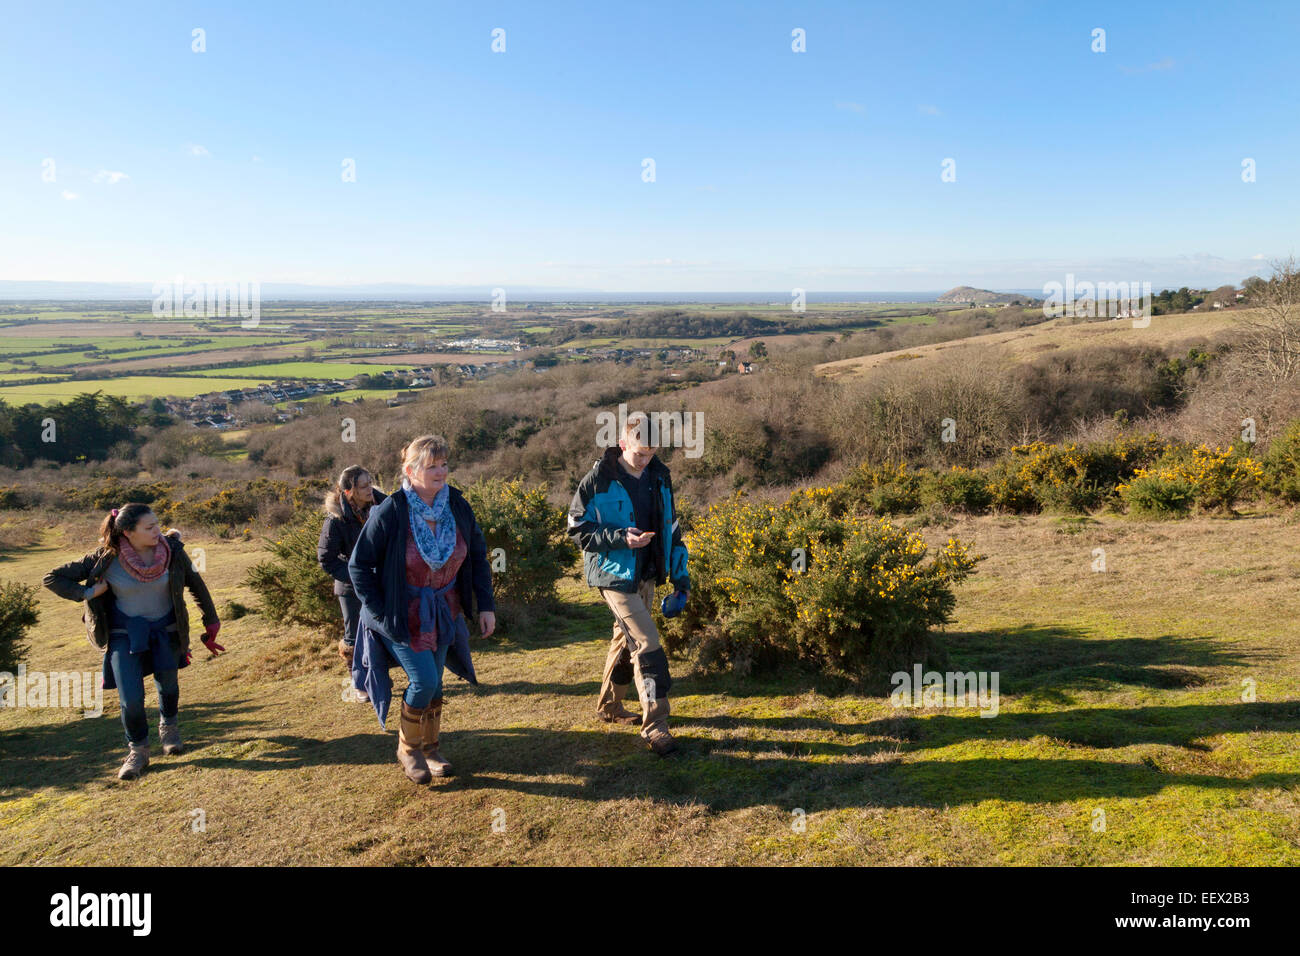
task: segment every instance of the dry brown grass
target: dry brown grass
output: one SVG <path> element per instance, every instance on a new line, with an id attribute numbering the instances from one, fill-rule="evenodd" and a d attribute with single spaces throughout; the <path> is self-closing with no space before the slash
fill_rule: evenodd
<path id="1" fill-rule="evenodd" d="M 886 363 L 905 357 L 914 361 L 931 359 L 939 352 L 949 349 L 976 349 L 985 354 L 993 352 L 1014 361 L 1028 360 L 1045 350 L 1103 344 L 1154 345 L 1163 347 L 1194 338 L 1218 335 L 1238 327 L 1250 310 L 1220 310 L 1207 313 L 1200 312 L 1153 317 L 1148 328 L 1133 328 L 1131 319 L 1119 319 L 1069 324 L 1063 319 L 1049 320 L 1038 325 L 931 345 L 915 346 L 904 349 L 826 363 L 816 366 L 817 373 L 833 378 L 855 377 Z"/>

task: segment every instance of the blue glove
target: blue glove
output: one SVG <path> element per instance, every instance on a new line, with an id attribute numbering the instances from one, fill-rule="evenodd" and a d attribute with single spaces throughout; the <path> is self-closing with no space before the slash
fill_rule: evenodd
<path id="1" fill-rule="evenodd" d="M 670 595 L 666 596 L 661 603 L 661 612 L 665 618 L 672 618 L 679 614 L 685 607 L 687 596 L 684 592 L 679 591 L 675 591 Z"/>

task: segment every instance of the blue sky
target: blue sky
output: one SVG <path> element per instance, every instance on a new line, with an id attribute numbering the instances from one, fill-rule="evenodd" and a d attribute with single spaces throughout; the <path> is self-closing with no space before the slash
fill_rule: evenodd
<path id="1" fill-rule="evenodd" d="M 0 35 L 0 279 L 152 282 L 179 274 L 195 280 L 566 287 L 617 291 L 920 290 L 960 284 L 1031 289 L 1072 272 L 1081 278 L 1202 284 L 1236 280 L 1295 250 L 1300 211 L 1300 124 L 1296 124 L 1300 7 L 1290 4 L 997 3 L 856 4 L 852 3 L 8 3 Z M 791 51 L 793 29 L 806 30 L 806 53 Z M 206 53 L 191 51 L 193 29 L 205 30 Z M 493 29 L 505 29 L 505 53 L 491 51 Z M 1256 182 L 1241 181 L 1244 158 L 1256 161 Z M 955 160 L 956 182 L 941 182 L 941 163 Z M 356 160 L 356 182 L 342 182 L 343 160 Z M 1094 28 L 1105 29 L 1106 52 L 1092 52 Z M 655 182 L 642 181 L 643 159 L 655 160 Z"/>

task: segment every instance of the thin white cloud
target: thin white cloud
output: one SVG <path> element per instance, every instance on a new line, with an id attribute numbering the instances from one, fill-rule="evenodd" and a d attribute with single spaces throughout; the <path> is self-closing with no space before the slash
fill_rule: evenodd
<path id="1" fill-rule="evenodd" d="M 834 103 L 835 109 L 857 113 L 861 114 L 865 112 L 865 107 L 861 104 L 855 102 L 845 101 L 838 101 Z"/>
<path id="2" fill-rule="evenodd" d="M 110 185 L 114 185 L 123 180 L 130 179 L 129 175 L 123 172 L 119 171 L 100 170 L 93 176 L 93 181 L 97 183 L 106 183 Z"/>
<path id="3" fill-rule="evenodd" d="M 65 200 L 77 200 L 79 197 L 79 195 L 68 190 L 63 190 L 61 193 L 61 197 Z"/>
<path id="4" fill-rule="evenodd" d="M 210 152 L 204 146 L 197 144 L 187 144 L 186 148 L 189 153 L 196 157 L 210 157 Z"/>
<path id="5" fill-rule="evenodd" d="M 917 109 L 923 114 L 936 116 L 941 115 L 941 112 L 937 106 L 930 104 L 920 104 Z"/>
<path id="6" fill-rule="evenodd" d="M 257 155 L 252 155 L 251 161 L 255 163 L 262 163 L 262 158 Z"/>

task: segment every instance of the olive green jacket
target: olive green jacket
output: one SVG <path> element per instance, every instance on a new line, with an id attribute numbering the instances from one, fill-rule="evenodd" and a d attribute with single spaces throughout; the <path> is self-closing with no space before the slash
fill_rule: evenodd
<path id="1" fill-rule="evenodd" d="M 100 650 L 106 651 L 114 600 L 111 588 L 95 598 L 85 599 L 85 591 L 103 578 L 116 554 L 104 546 L 82 558 L 54 569 L 45 576 L 42 584 L 60 597 L 86 603 L 83 619 L 89 641 Z M 218 615 L 209 591 L 184 549 L 178 529 L 170 529 L 162 536 L 171 549 L 169 568 L 169 586 L 177 627 L 172 639 L 178 662 L 185 661 L 189 650 L 189 615 L 183 591 L 187 586 L 200 608 L 205 627 L 217 621 Z"/>

